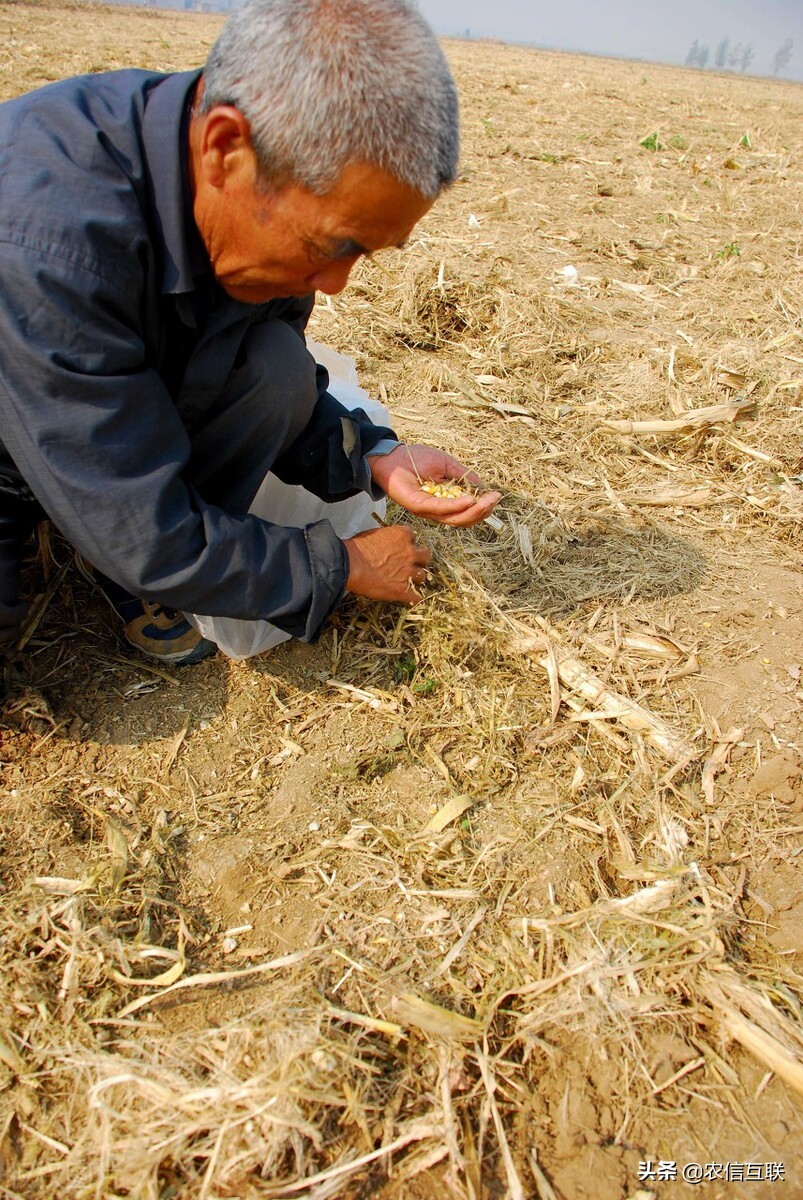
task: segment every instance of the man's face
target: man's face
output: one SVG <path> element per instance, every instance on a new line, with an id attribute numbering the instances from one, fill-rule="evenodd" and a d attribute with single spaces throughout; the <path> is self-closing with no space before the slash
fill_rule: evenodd
<path id="1" fill-rule="evenodd" d="M 361 256 L 403 244 L 419 219 L 429 210 L 432 202 L 372 165 L 357 163 L 348 165 L 329 192 L 321 197 L 293 183 L 272 191 L 259 190 L 254 154 L 246 134 L 238 139 L 220 121 L 205 142 L 196 137 L 193 161 L 194 215 L 219 285 L 234 299 L 257 304 L 281 297 L 307 295 L 316 290 L 335 295 L 345 287 L 350 271 Z"/>

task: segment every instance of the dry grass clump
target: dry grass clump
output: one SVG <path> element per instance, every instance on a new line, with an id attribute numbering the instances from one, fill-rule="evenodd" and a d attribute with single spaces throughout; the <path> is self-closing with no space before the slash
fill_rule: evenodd
<path id="1" fill-rule="evenodd" d="M 371 308 L 376 308 L 381 295 L 382 309 L 395 313 L 395 325 L 382 331 L 401 345 L 418 350 L 433 351 L 455 342 L 483 336 L 495 317 L 496 305 L 494 270 L 477 271 L 477 278 L 445 279 L 443 265 L 429 255 L 411 255 L 406 255 L 406 269 L 401 272 L 388 269 L 379 264 L 370 264 L 364 270 L 355 292 Z"/>
<path id="2" fill-rule="evenodd" d="M 534 1039 L 557 1024 L 606 1043 L 629 1043 L 629 1050 L 644 1053 L 643 1046 L 650 1044 L 643 1025 L 675 1015 L 682 1022 L 698 1020 L 699 964 L 710 966 L 723 955 L 723 937 L 735 925 L 730 897 L 719 897 L 715 906 L 695 878 L 695 869 L 676 866 L 668 876 L 660 872 L 657 881 L 627 894 L 599 902 L 584 911 L 515 920 L 511 923 L 526 948 L 534 952 L 543 978 L 523 993 L 529 1000 L 540 999 L 520 1018 L 520 1036 Z M 670 826 L 668 836 L 677 836 L 677 830 Z M 549 996 L 558 987 L 559 999 Z"/>
<path id="3" fill-rule="evenodd" d="M 96 1179 L 115 1180 L 115 1187 L 136 1196 L 159 1198 L 173 1180 L 200 1185 L 200 1194 L 251 1194 L 248 1181 L 312 1175 L 317 1152 L 337 1134 L 337 1121 L 343 1109 L 343 1097 L 332 1089 L 332 1081 L 344 1057 L 350 1060 L 354 1049 L 343 1036 L 336 1040 L 320 1029 L 320 1014 L 305 1008 L 284 984 L 285 1003 L 273 999 L 266 1013 L 256 1010 L 244 1025 L 168 1038 L 149 1038 L 148 1057 L 142 1054 L 135 1022 L 121 1022 L 113 1055 L 75 1055 L 58 1066 L 80 1072 L 89 1103 L 89 1118 L 83 1136 L 98 1148 L 100 1162 L 85 1177 L 86 1195 L 93 1194 Z M 85 1167 L 86 1151 L 79 1143 L 73 1150 L 77 1169 Z"/>

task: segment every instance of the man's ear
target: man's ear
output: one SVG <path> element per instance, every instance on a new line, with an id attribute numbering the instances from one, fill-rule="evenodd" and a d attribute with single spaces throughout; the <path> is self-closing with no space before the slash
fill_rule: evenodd
<path id="1" fill-rule="evenodd" d="M 251 141 L 249 122 L 238 108 L 228 105 L 216 105 L 201 117 L 203 123 L 200 135 L 200 168 L 208 184 L 219 189 L 234 182 L 245 182 L 252 184 L 256 174 L 256 159 Z"/>

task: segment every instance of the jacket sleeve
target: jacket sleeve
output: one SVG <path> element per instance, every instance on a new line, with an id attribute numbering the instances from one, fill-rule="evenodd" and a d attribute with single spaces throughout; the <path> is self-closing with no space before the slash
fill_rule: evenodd
<path id="1" fill-rule="evenodd" d="M 248 619 L 265 618 L 295 637 L 312 641 L 343 592 L 348 563 L 344 547 L 326 520 L 300 530 L 278 527 L 250 515 L 232 515 L 206 503 L 184 477 L 191 450 L 187 431 L 158 373 L 148 365 L 136 309 L 138 289 L 126 289 L 94 259 L 82 262 L 52 246 L 30 245 L 8 238 L 0 244 L 0 436 L 24 478 L 56 526 L 93 564 L 134 594 L 184 610 Z"/>
<path id="2" fill-rule="evenodd" d="M 394 439 L 395 435 L 391 428 L 374 425 L 362 409 L 348 410 L 325 390 L 319 397 L 309 424 L 283 455 L 274 462 L 272 470 L 283 482 L 301 484 L 327 502 L 341 500 L 363 490 L 377 497 L 383 493 L 372 486 L 370 471 L 365 459 L 375 445 L 386 439 Z"/>

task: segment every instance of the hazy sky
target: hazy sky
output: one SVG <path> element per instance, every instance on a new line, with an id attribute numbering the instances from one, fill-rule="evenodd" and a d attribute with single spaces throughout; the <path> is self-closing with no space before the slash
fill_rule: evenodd
<path id="1" fill-rule="evenodd" d="M 553 0 L 549 3 L 527 0 L 418 0 L 420 8 L 439 34 L 464 34 L 468 28 L 472 35 L 528 42 L 543 47 L 576 50 L 657 61 L 682 63 L 694 39 L 710 44 L 711 66 L 717 44 L 727 35 L 732 43 L 751 44 L 756 48 L 751 73 L 770 74 L 775 53 L 788 36 L 794 39 L 793 57 L 782 77 L 803 80 L 803 0 L 665 0 L 660 4 L 644 0 Z"/>

